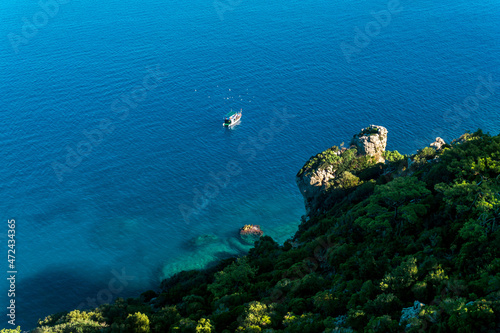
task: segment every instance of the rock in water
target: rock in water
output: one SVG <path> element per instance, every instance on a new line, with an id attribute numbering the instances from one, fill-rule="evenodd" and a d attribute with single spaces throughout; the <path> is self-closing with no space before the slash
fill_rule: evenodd
<path id="1" fill-rule="evenodd" d="M 218 241 L 218 237 L 212 234 L 206 234 L 195 237 L 191 240 L 192 244 L 196 246 L 205 246 L 207 245 L 215 242 Z"/>
<path id="2" fill-rule="evenodd" d="M 350 145 L 356 147 L 359 155 L 367 155 L 375 157 L 376 162 L 385 162 L 385 158 L 383 156 L 387 143 L 387 138 L 388 132 L 386 128 L 381 126 L 371 125 L 361 130 L 358 134 L 354 135 Z"/>
<path id="3" fill-rule="evenodd" d="M 248 243 L 252 244 L 257 240 L 263 235 L 263 231 L 261 230 L 259 225 L 244 225 L 240 230 L 240 235 L 242 239 L 243 240 Z"/>

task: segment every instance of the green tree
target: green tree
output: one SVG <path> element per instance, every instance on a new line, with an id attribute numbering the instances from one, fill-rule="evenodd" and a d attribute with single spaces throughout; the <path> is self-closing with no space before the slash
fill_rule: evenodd
<path id="1" fill-rule="evenodd" d="M 397 162 L 402 160 L 405 159 L 405 156 L 400 154 L 397 150 L 391 151 L 386 150 L 385 152 L 384 150 L 383 156 L 387 161 L 392 162 Z"/>
<path id="2" fill-rule="evenodd" d="M 498 326 L 495 323 L 495 313 L 492 307 L 492 302 L 484 300 L 479 300 L 465 304 L 462 302 L 456 306 L 454 310 L 449 313 L 450 315 L 448 322 L 450 329 L 454 332 L 460 333 L 477 332 L 489 332 L 493 330 Z"/>
<path id="3" fill-rule="evenodd" d="M 420 166 L 424 165 L 428 160 L 433 159 L 436 155 L 436 150 L 433 148 L 429 147 L 425 147 L 425 148 L 419 151 L 414 157 L 414 163 L 415 165 Z"/>
<path id="4" fill-rule="evenodd" d="M 150 326 L 154 332 L 167 332 L 169 328 L 180 320 L 181 318 L 176 306 L 168 306 L 170 307 L 165 307 L 160 310 L 152 315 L 151 322 Z"/>
<path id="5" fill-rule="evenodd" d="M 382 315 L 384 316 L 376 317 L 372 318 L 367 325 L 364 330 L 365 333 L 388 333 L 395 332 L 393 333 L 399 332 L 399 326 L 397 320 L 392 320 L 390 316 L 386 315 Z"/>
<path id="6" fill-rule="evenodd" d="M 16 329 L 4 329 L 0 330 L 0 333 L 20 333 L 21 331 L 21 329 L 19 325 Z"/>
<path id="7" fill-rule="evenodd" d="M 361 183 L 359 178 L 348 171 L 344 171 L 338 179 L 338 186 L 343 189 L 349 189 L 357 186 Z"/>
<path id="8" fill-rule="evenodd" d="M 290 312 L 284 317 L 283 324 L 285 327 L 284 333 L 311 333 L 322 332 L 325 328 L 324 324 L 322 320 L 320 320 L 320 314 L 306 313 L 299 316 Z"/>
<path id="9" fill-rule="evenodd" d="M 150 323 L 149 319 L 147 315 L 139 312 L 134 313 L 136 314 L 129 314 L 125 320 L 125 324 L 128 330 L 128 332 L 135 333 L 146 333 L 150 332 Z"/>
<path id="10" fill-rule="evenodd" d="M 243 292 L 245 288 L 255 276 L 257 269 L 250 266 L 246 257 L 243 257 L 234 262 L 223 270 L 216 273 L 214 282 L 208 286 L 208 290 L 213 293 L 215 297 L 221 297 L 225 295 L 239 292 Z"/>
<path id="11" fill-rule="evenodd" d="M 399 177 L 384 185 L 377 187 L 372 200 L 375 200 L 386 205 L 394 210 L 394 218 L 397 219 L 399 214 L 398 209 L 406 203 L 420 198 L 431 193 L 426 187 L 426 184 L 415 177 Z"/>
<path id="12" fill-rule="evenodd" d="M 210 333 L 215 332 L 214 329 L 215 329 L 213 325 L 211 324 L 210 319 L 204 318 L 200 318 L 202 319 L 198 320 L 198 323 L 196 327 L 196 333 Z"/>
<path id="13" fill-rule="evenodd" d="M 271 324 L 271 320 L 270 313 L 272 308 L 263 303 L 256 301 L 252 301 L 254 302 L 250 302 L 244 314 L 244 318 L 242 321 L 242 327 L 247 328 L 256 326 L 261 327 L 265 327 Z"/>
<path id="14" fill-rule="evenodd" d="M 181 318 L 178 323 L 177 323 L 171 328 L 171 332 L 174 333 L 196 333 L 196 331 L 198 324 L 197 322 L 191 319 L 187 318 Z"/>
<path id="15" fill-rule="evenodd" d="M 391 291 L 397 293 L 404 291 L 411 287 L 416 280 L 418 271 L 417 264 L 417 260 L 413 257 L 409 255 L 399 266 L 394 269 L 389 273 L 385 275 L 380 284 L 381 291 Z"/>

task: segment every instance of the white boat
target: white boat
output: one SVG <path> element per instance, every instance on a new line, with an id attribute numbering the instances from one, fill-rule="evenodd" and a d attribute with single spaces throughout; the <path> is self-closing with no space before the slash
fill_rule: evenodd
<path id="1" fill-rule="evenodd" d="M 239 122 L 242 116 L 242 110 L 238 111 L 240 112 L 233 111 L 229 112 L 224 118 L 223 126 L 229 127 Z"/>

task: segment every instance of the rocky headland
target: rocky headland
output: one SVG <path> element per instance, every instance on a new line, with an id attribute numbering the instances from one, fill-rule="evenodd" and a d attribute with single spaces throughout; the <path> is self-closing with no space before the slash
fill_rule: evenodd
<path id="1" fill-rule="evenodd" d="M 351 172 L 344 167 L 342 157 L 344 156 L 349 159 L 355 157 L 361 157 L 365 156 L 367 162 L 373 164 L 385 162 L 384 153 L 386 148 L 387 142 L 388 131 L 385 127 L 376 125 L 370 125 L 353 136 L 349 148 L 341 148 L 334 146 L 310 158 L 296 176 L 296 182 L 300 191 L 304 198 L 305 206 L 307 215 L 314 215 L 325 199 L 328 190 L 335 186 L 336 180 L 338 184 L 344 180 L 353 180 Z"/>

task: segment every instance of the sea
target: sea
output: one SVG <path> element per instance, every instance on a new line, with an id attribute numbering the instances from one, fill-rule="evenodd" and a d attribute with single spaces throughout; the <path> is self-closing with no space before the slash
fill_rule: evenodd
<path id="1" fill-rule="evenodd" d="M 466 131 L 480 129 L 493 135 L 500 133 L 500 1 L 424 0 L 194 0 L 190 1 L 130 0 L 1 0 L 0 5 L 0 219 L 0 327 L 33 329 L 44 316 L 61 311 L 91 308 L 152 289 L 158 291 L 161 280 L 183 270 L 205 268 L 224 258 L 244 255 L 251 246 L 240 240 L 238 230 L 245 224 L 259 224 L 264 232 L 281 244 L 293 236 L 306 210 L 294 178 L 308 158 L 334 145 L 348 144 L 355 133 L 372 123 L 388 128 L 388 149 L 410 154 L 430 144 L 438 136 L 449 142 Z M 231 129 L 221 126 L 225 113 L 242 110 L 242 121 Z"/>

